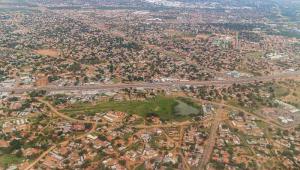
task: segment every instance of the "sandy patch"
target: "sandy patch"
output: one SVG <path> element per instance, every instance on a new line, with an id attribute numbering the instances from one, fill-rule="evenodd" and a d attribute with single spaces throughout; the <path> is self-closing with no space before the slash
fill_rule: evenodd
<path id="1" fill-rule="evenodd" d="M 201 39 L 205 40 L 209 38 L 211 36 L 207 34 L 198 34 L 196 37 L 196 39 Z"/>
<path id="2" fill-rule="evenodd" d="M 57 57 L 61 54 L 60 53 L 58 50 L 52 49 L 41 49 L 39 50 L 35 50 L 34 53 L 36 54 L 48 56 L 53 57 Z"/>
<path id="3" fill-rule="evenodd" d="M 12 32 L 15 34 L 22 34 L 22 35 L 30 33 L 32 31 L 29 29 L 24 27 L 22 28 L 21 28 Z"/>
<path id="4" fill-rule="evenodd" d="M 39 87 L 48 85 L 48 76 L 47 76 L 43 74 L 40 74 L 36 76 L 36 86 L 38 86 Z"/>

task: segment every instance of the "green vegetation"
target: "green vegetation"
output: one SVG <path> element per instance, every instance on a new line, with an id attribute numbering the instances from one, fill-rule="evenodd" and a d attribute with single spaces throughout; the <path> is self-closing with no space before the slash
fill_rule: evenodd
<path id="1" fill-rule="evenodd" d="M 294 89 L 285 84 L 281 83 L 277 83 L 271 84 L 272 83 L 268 83 L 263 85 L 258 87 L 259 86 L 242 86 L 237 90 L 236 91 L 235 97 L 232 97 L 226 100 L 226 104 L 234 106 L 243 109 L 250 112 L 254 113 L 263 107 L 267 106 L 268 107 L 277 107 L 278 103 L 275 102 L 276 100 L 277 99 L 296 106 L 297 108 L 297 104 L 293 102 L 292 103 L 289 101 L 298 101 L 294 98 L 297 98 L 297 94 L 293 91 Z M 239 92 L 244 90 L 248 89 L 252 91 L 252 92 L 246 94 L 242 92 Z M 242 96 L 247 97 L 243 99 L 242 100 Z M 291 98 L 292 100 L 288 99 Z"/>
<path id="2" fill-rule="evenodd" d="M 263 54 L 264 56 L 263 52 L 256 51 L 254 52 L 249 52 L 245 54 L 245 57 L 252 59 L 251 58 L 257 59 L 262 58 Z"/>
<path id="3" fill-rule="evenodd" d="M 63 104 L 67 102 L 68 98 L 65 94 L 57 94 L 50 97 L 45 98 L 48 100 L 51 100 L 55 106 L 56 105 Z"/>
<path id="4" fill-rule="evenodd" d="M 87 104 L 80 104 L 74 105 L 70 108 L 61 111 L 71 115 L 82 114 L 94 114 L 99 112 L 112 111 L 120 111 L 125 112 L 129 114 L 137 114 L 143 117 L 152 116 L 157 116 L 164 120 L 181 120 L 189 117 L 182 115 L 184 114 L 178 115 L 176 114 L 176 110 L 180 109 L 179 110 L 181 114 L 184 110 L 177 108 L 175 111 L 175 107 L 179 104 L 178 101 L 179 100 L 188 106 L 192 104 L 186 102 L 181 99 L 176 100 L 176 98 L 161 96 L 157 96 L 157 97 L 143 101 L 107 101 L 99 103 L 95 105 Z M 199 106 L 193 107 L 193 111 L 198 110 Z M 195 104 L 191 105 L 194 106 Z"/>
<path id="5" fill-rule="evenodd" d="M 264 122 L 260 120 L 257 120 L 255 121 L 258 127 L 262 129 L 267 129 L 268 126 L 269 125 Z"/>
<path id="6" fill-rule="evenodd" d="M 79 63 L 75 62 L 73 64 L 69 65 L 67 69 L 70 71 L 75 72 L 76 72 L 81 69 L 81 67 Z"/>
<path id="7" fill-rule="evenodd" d="M 217 170 L 224 169 L 225 169 L 225 165 L 223 163 L 216 161 L 212 160 L 211 162 L 212 162 L 213 167 L 217 169 Z"/>
<path id="8" fill-rule="evenodd" d="M 293 30 L 286 30 L 282 29 L 277 32 L 268 32 L 269 35 L 278 35 L 287 37 L 292 38 L 298 38 L 299 40 L 300 36 L 300 33 Z"/>
<path id="9" fill-rule="evenodd" d="M 290 45 L 297 47 L 300 47 L 300 42 L 297 42 Z"/>
<path id="10" fill-rule="evenodd" d="M 281 97 L 289 95 L 289 93 L 290 93 L 288 88 L 278 85 L 273 85 L 272 87 L 274 90 L 275 97 Z"/>
<path id="11" fill-rule="evenodd" d="M 135 169 L 138 170 L 146 170 L 145 165 L 144 163 L 140 165 Z"/>
<path id="12" fill-rule="evenodd" d="M 37 90 L 29 92 L 29 96 L 33 98 L 36 97 L 43 97 L 46 93 L 46 91 L 44 90 L 40 90 L 36 91 Z"/>
<path id="13" fill-rule="evenodd" d="M 0 156 L 0 167 L 7 167 L 13 164 L 18 164 L 22 162 L 22 158 L 18 157 L 14 155 L 2 155 L 4 156 Z"/>
<path id="14" fill-rule="evenodd" d="M 235 99 L 229 99 L 231 100 L 227 100 L 226 104 L 232 106 L 242 109 L 247 111 L 252 112 L 257 110 L 257 108 L 249 108 L 244 106 L 244 104 Z"/>
<path id="15" fill-rule="evenodd" d="M 4 71 L 0 69 L 0 82 L 6 79 L 7 73 Z"/>

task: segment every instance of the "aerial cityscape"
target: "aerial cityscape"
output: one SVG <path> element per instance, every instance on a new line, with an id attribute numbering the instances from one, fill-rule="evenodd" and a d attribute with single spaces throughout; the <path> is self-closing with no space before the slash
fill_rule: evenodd
<path id="1" fill-rule="evenodd" d="M 210 170 L 300 170 L 300 0 L 0 0 L 0 170 Z"/>

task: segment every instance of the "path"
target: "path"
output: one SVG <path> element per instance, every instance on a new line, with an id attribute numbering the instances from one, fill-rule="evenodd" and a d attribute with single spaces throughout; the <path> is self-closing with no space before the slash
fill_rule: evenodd
<path id="1" fill-rule="evenodd" d="M 52 112 L 56 115 L 66 120 L 71 122 L 82 123 L 100 124 L 99 122 L 95 121 L 81 120 L 70 117 L 60 112 L 53 106 L 47 101 L 44 100 L 40 98 L 37 98 L 38 101 L 44 104 L 49 108 L 50 108 L 51 112 Z"/>

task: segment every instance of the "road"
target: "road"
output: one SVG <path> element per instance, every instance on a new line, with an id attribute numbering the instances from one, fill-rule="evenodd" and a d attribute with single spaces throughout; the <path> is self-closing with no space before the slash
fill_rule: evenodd
<path id="1" fill-rule="evenodd" d="M 41 99 L 36 99 L 40 102 L 43 103 L 48 107 L 49 107 L 52 112 L 58 116 L 66 120 L 73 122 L 87 123 L 91 123 L 93 125 L 91 129 L 87 132 L 81 135 L 76 137 L 75 139 L 81 139 L 85 137 L 89 134 L 90 134 L 95 131 L 97 126 L 97 122 L 95 122 L 80 120 L 74 119 L 63 114 L 57 111 L 58 110 L 49 103 L 48 102 Z M 53 145 L 44 152 L 36 159 L 25 168 L 25 170 L 29 170 L 33 168 L 36 164 L 46 156 L 52 151 L 59 146 L 67 145 L 72 139 L 68 139 L 58 144 Z"/>
<path id="2" fill-rule="evenodd" d="M 50 110 L 51 112 L 60 117 L 66 120 L 71 122 L 84 123 L 89 123 L 93 124 L 94 123 L 98 123 L 94 121 L 81 120 L 77 119 L 75 119 L 64 114 L 59 112 L 57 109 L 48 102 L 42 99 L 38 98 L 36 99 L 41 103 L 45 104 Z"/>
<path id="3" fill-rule="evenodd" d="M 37 163 L 47 155 L 53 150 L 56 148 L 56 145 L 54 145 L 52 146 L 44 152 L 36 159 L 25 168 L 25 170 L 29 170 L 34 167 Z"/>
<path id="4" fill-rule="evenodd" d="M 284 126 L 275 121 L 268 117 L 267 117 L 257 114 L 250 112 L 247 111 L 241 108 L 234 106 L 222 103 L 221 103 L 210 101 L 198 99 L 194 99 L 193 97 L 193 100 L 198 102 L 201 103 L 206 103 L 215 105 L 238 111 L 243 112 L 246 114 L 255 116 L 257 119 L 262 121 L 266 123 L 282 130 L 290 130 L 294 129 L 297 125 L 291 126 Z"/>
<path id="5" fill-rule="evenodd" d="M 213 85 L 218 87 L 223 86 L 227 86 L 231 85 L 235 83 L 242 84 L 251 83 L 259 81 L 263 81 L 263 82 L 275 80 L 291 79 L 295 79 L 300 78 L 300 71 L 293 72 L 288 72 L 274 75 L 254 77 L 244 78 L 233 78 L 225 80 L 200 81 L 182 81 L 151 83 L 147 82 L 139 83 L 132 83 L 126 84 L 122 83 L 116 84 L 97 84 L 93 85 L 71 86 L 51 86 L 51 85 L 43 87 L 25 87 L 17 88 L 19 87 L 13 88 L 0 88 L 0 92 L 8 92 L 23 93 L 28 91 L 39 90 L 45 90 L 49 92 L 52 91 L 78 91 L 101 90 L 115 90 L 127 88 L 166 88 L 174 86 L 182 86 L 187 85 L 204 86 Z"/>
<path id="6" fill-rule="evenodd" d="M 52 151 L 58 147 L 58 146 L 62 146 L 66 145 L 72 140 L 74 139 L 69 139 L 67 140 L 66 140 L 62 142 L 52 146 L 44 152 L 36 159 L 25 168 L 25 170 L 29 170 L 31 169 L 40 161 Z M 89 134 L 90 134 L 96 130 L 96 126 L 94 123 L 93 126 L 90 131 L 75 138 L 76 139 L 81 139 L 85 137 Z"/>
<path id="7" fill-rule="evenodd" d="M 215 112 L 215 117 L 213 122 L 212 123 L 210 131 L 208 140 L 207 140 L 205 145 L 204 148 L 203 157 L 200 161 L 198 169 L 205 169 L 206 164 L 209 162 L 210 158 L 216 142 L 217 136 L 218 138 L 217 132 L 219 125 L 222 120 L 224 115 L 223 115 L 218 111 Z"/>
<path id="8" fill-rule="evenodd" d="M 214 119 L 210 131 L 209 138 L 204 146 L 204 150 L 203 157 L 200 162 L 197 168 L 201 169 L 205 169 L 205 167 L 209 161 L 217 138 L 217 133 L 218 127 L 221 121 L 225 120 L 227 116 L 225 116 L 226 114 L 220 111 L 227 108 L 244 112 L 248 114 L 253 114 L 246 111 L 240 108 L 222 103 L 218 103 L 199 99 L 192 99 L 195 101 L 201 103 L 207 103 L 216 105 L 221 106 L 215 113 Z M 53 106 L 48 102 L 40 98 L 37 98 L 38 101 L 44 104 L 49 108 L 51 112 L 65 120 L 73 122 L 88 123 L 92 123 L 93 127 L 90 131 L 76 138 L 82 138 L 94 131 L 96 127 L 99 123 L 94 121 L 80 120 L 72 118 L 60 112 Z M 176 127 L 180 127 L 180 140 L 176 148 L 181 146 L 182 142 L 184 127 L 194 124 L 195 122 L 186 121 L 184 122 L 179 122 L 175 124 L 171 123 L 167 124 L 149 125 L 139 125 L 131 126 L 138 129 L 161 128 Z M 29 165 L 26 169 L 27 170 L 31 169 L 35 165 L 52 151 L 59 145 L 64 145 L 68 143 L 71 139 L 67 140 L 51 147 L 40 155 L 36 160 Z M 259 117 L 263 121 L 276 127 L 283 129 L 288 129 L 283 127 L 275 122 L 265 118 Z M 183 158 L 185 169 L 190 169 L 189 165 L 182 152 L 179 152 L 179 155 Z"/>
<path id="9" fill-rule="evenodd" d="M 172 123 L 165 124 L 149 125 L 139 125 L 131 126 L 138 129 L 145 129 L 160 128 L 168 128 L 175 127 L 184 126 L 188 126 L 192 124 L 194 124 L 194 122 L 186 121 L 184 122 L 176 122 L 176 124 Z"/>

